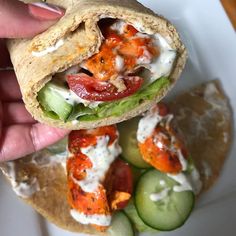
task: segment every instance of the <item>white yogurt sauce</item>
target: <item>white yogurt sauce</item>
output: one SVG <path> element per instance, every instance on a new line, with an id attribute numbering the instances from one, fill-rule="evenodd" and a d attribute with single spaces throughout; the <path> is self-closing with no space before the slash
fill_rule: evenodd
<path id="1" fill-rule="evenodd" d="M 175 185 L 173 188 L 173 190 L 177 192 L 188 191 L 192 191 L 196 194 L 198 194 L 200 191 L 202 187 L 202 182 L 201 182 L 199 173 L 195 167 L 194 166 L 190 174 L 184 173 L 182 172 L 176 175 L 172 174 L 167 174 L 170 178 L 174 179 L 180 185 Z"/>
<path id="2" fill-rule="evenodd" d="M 154 130 L 158 123 L 162 121 L 164 119 L 166 123 L 167 126 L 169 126 L 172 119 L 173 119 L 173 115 L 169 114 L 163 117 L 158 114 L 158 109 L 154 105 L 145 115 L 142 119 L 140 119 L 138 126 L 137 134 L 137 138 L 138 142 L 143 143 L 144 143 L 147 138 L 151 136 Z M 173 190 L 177 192 L 188 191 L 192 191 L 196 194 L 200 192 L 202 185 L 201 181 L 200 180 L 200 176 L 196 168 L 193 166 L 191 173 L 189 174 L 182 172 L 176 175 L 171 174 L 167 174 L 170 178 L 174 179 L 180 185 L 173 186 Z M 177 155 L 182 167 L 182 171 L 183 171 L 187 170 L 188 164 L 188 162 L 184 157 L 181 151 L 182 150 L 176 150 L 174 147 L 172 151 L 176 152 Z M 157 146 L 157 147 L 162 148 L 163 144 L 159 141 L 154 139 L 154 141 Z M 171 135 L 171 145 L 172 147 L 175 142 L 175 137 Z M 153 197 L 154 199 L 154 194 Z"/>
<path id="3" fill-rule="evenodd" d="M 12 182 L 12 186 L 15 193 L 19 196 L 23 198 L 27 198 L 31 196 L 36 192 L 40 190 L 39 184 L 37 179 L 35 178 L 33 178 L 30 183 L 22 182 L 18 183 L 14 182 Z"/>
<path id="4" fill-rule="evenodd" d="M 81 187 L 83 191 L 88 192 L 95 192 L 98 188 L 100 184 L 104 179 L 107 172 L 111 164 L 115 159 L 121 152 L 121 149 L 118 143 L 118 138 L 109 146 L 109 136 L 105 135 L 106 136 L 101 136 L 97 137 L 97 144 L 92 146 L 92 145 L 85 148 L 81 148 L 81 152 L 89 158 L 92 163 L 92 168 L 86 170 L 86 175 L 85 179 L 81 180 L 77 180 L 72 176 L 73 181 Z M 109 226 L 111 222 L 111 216 L 109 215 L 94 214 L 90 215 L 79 212 L 74 209 L 70 211 L 71 216 L 77 221 L 83 224 L 93 224 L 103 226 Z"/>
<path id="5" fill-rule="evenodd" d="M 139 121 L 137 133 L 137 138 L 138 142 L 143 143 L 144 143 L 147 138 L 151 136 L 154 131 L 157 124 L 163 120 L 165 120 L 166 124 L 166 126 L 169 126 L 172 119 L 173 119 L 173 115 L 169 114 L 163 117 L 158 114 L 158 111 L 155 106 L 149 110 L 141 120 Z M 176 153 L 181 164 L 183 172 L 187 169 L 187 164 L 188 164 L 181 151 L 182 150 L 176 150 L 175 147 L 172 151 Z M 162 148 L 163 148 L 163 143 L 158 140 L 158 138 L 153 140 L 157 147 Z M 171 139 L 172 147 L 174 147 L 175 137 L 172 134 Z M 160 133 L 159 135 L 165 135 L 161 133 Z"/>
<path id="6" fill-rule="evenodd" d="M 121 149 L 118 143 L 118 142 L 117 138 L 112 144 L 108 146 L 109 138 L 109 136 L 101 136 L 97 137 L 97 144 L 94 146 L 89 146 L 85 148 L 81 148 L 81 152 L 89 158 L 92 163 L 92 168 L 86 170 L 86 178 L 82 180 L 78 181 L 76 181 L 82 189 L 83 191 L 88 192 L 92 192 L 96 191 L 101 181 L 103 181 L 106 173 L 108 170 L 111 164 L 115 159 L 121 152 Z"/>
<path id="7" fill-rule="evenodd" d="M 182 167 L 182 171 L 188 170 L 187 169 L 187 165 L 188 165 L 187 161 L 184 157 L 181 151 L 182 150 L 177 150 L 177 155 L 179 160 Z"/>
<path id="8" fill-rule="evenodd" d="M 116 31 L 120 34 L 123 34 L 124 33 L 124 29 L 126 25 L 126 23 L 125 22 L 121 20 L 118 20 L 113 24 L 112 25 L 110 28 L 115 31 Z"/>
<path id="9" fill-rule="evenodd" d="M 86 225 L 89 224 L 93 224 L 101 226 L 109 226 L 111 222 L 111 216 L 109 215 L 98 215 L 100 214 L 87 215 L 83 213 L 77 211 L 73 209 L 71 209 L 70 212 L 71 216 L 77 221 L 81 223 Z"/>
<path id="10" fill-rule="evenodd" d="M 139 22 L 133 22 L 132 24 L 134 28 L 135 28 L 140 32 L 144 32 L 145 30 L 144 26 L 142 26 L 144 25 Z M 151 34 L 153 34 L 153 32 L 149 31 L 148 30 L 148 33 L 146 29 L 146 33 Z"/>
<path id="11" fill-rule="evenodd" d="M 173 190 L 176 192 L 189 191 L 193 191 L 193 189 L 190 182 L 185 174 L 181 172 L 182 173 L 176 174 L 178 175 L 171 174 L 167 174 L 168 176 L 169 177 L 173 179 L 177 182 L 180 184 L 175 186 L 174 185 Z"/>
<path id="12" fill-rule="evenodd" d="M 176 175 L 167 173 L 167 176 L 171 178 L 177 182 L 179 184 L 172 187 L 173 191 L 178 192 L 188 191 L 192 191 L 196 194 L 198 194 L 200 191 L 202 187 L 202 183 L 200 180 L 200 176 L 196 168 L 194 166 L 193 168 L 190 174 L 189 174 L 182 172 Z M 155 202 L 163 199 L 168 196 L 168 194 L 171 189 L 172 188 L 165 188 L 165 189 L 158 193 L 153 193 L 149 196 L 151 200 Z M 161 180 L 160 181 L 160 185 L 164 186 L 165 185 L 165 181 Z"/>
<path id="13" fill-rule="evenodd" d="M 65 139 L 61 141 L 44 149 L 24 158 L 21 160 L 24 165 L 31 164 L 36 165 L 38 169 L 39 168 L 44 167 L 49 167 L 58 164 L 62 165 L 66 173 L 66 162 L 68 154 L 66 147 L 67 143 L 67 139 Z M 25 181 L 18 182 L 17 179 L 16 174 L 15 163 L 12 161 L 8 161 L 10 162 L 0 163 L 0 167 L 4 173 L 9 179 L 11 183 L 11 185 L 15 193 L 19 196 L 23 198 L 27 198 L 33 195 L 35 192 L 40 191 L 40 187 L 38 181 L 36 177 L 34 177 Z"/>
<path id="14" fill-rule="evenodd" d="M 78 125 L 79 121 L 78 120 L 74 120 L 70 123 L 73 123 L 71 124 L 75 126 Z"/>
<path id="15" fill-rule="evenodd" d="M 171 47 L 163 37 L 159 34 L 155 34 L 156 44 L 159 47 L 160 51 L 160 56 L 155 59 L 149 66 L 149 68 L 152 73 L 152 77 L 150 80 L 150 82 L 152 82 L 159 78 L 163 76 L 169 76 L 172 70 L 173 66 L 175 60 L 177 55 L 176 50 L 172 49 Z"/>
<path id="16" fill-rule="evenodd" d="M 45 149 L 41 151 L 37 152 L 32 155 L 32 160 L 30 161 L 31 163 L 36 165 L 39 167 L 45 167 L 54 165 L 59 164 L 61 164 L 66 171 L 66 162 L 68 157 L 68 153 L 65 146 L 65 150 L 59 153 L 54 153 L 49 150 Z"/>
<path id="17" fill-rule="evenodd" d="M 159 182 L 161 186 L 165 186 L 166 182 L 164 180 L 160 180 L 160 182 Z"/>
<path id="18" fill-rule="evenodd" d="M 32 51 L 32 55 L 36 57 L 41 57 L 48 54 L 49 53 L 50 53 L 57 50 L 59 48 L 64 44 L 64 41 L 65 40 L 61 39 L 57 41 L 55 45 L 49 47 L 42 51 Z"/>
<path id="19" fill-rule="evenodd" d="M 64 98 L 65 98 L 66 102 L 72 105 L 78 104 L 81 103 L 88 107 L 92 108 L 96 108 L 98 105 L 102 103 L 103 102 L 99 102 L 95 101 L 93 102 L 91 101 L 85 100 L 76 95 L 73 91 L 65 88 L 66 87 L 60 86 L 50 86 L 50 88 L 59 94 Z"/>
<path id="20" fill-rule="evenodd" d="M 124 66 L 124 59 L 119 55 L 117 55 L 115 59 L 116 67 L 116 71 L 119 72 L 123 70 Z"/>
<path id="21" fill-rule="evenodd" d="M 171 178 L 177 182 L 179 184 L 172 187 L 173 191 L 177 192 L 190 191 L 194 192 L 195 194 L 199 194 L 200 191 L 202 187 L 202 182 L 201 182 L 199 173 L 195 167 L 193 166 L 192 170 L 190 174 L 182 172 L 176 175 L 167 173 L 167 176 Z M 165 188 L 164 190 L 158 193 L 153 193 L 149 196 L 152 201 L 159 201 L 163 199 L 168 196 L 168 194 L 171 189 L 172 188 Z M 160 180 L 160 185 L 165 186 L 165 182 L 164 180 Z"/>
<path id="22" fill-rule="evenodd" d="M 166 188 L 164 189 L 160 192 L 158 193 L 154 193 L 150 194 L 150 199 L 155 202 L 162 200 L 167 197 L 170 190 L 170 188 Z"/>
<path id="23" fill-rule="evenodd" d="M 150 111 L 148 111 L 144 117 L 140 119 L 138 126 L 137 134 L 137 138 L 138 142 L 143 143 L 144 143 L 147 138 L 150 137 L 150 136 L 153 132 L 158 123 L 164 118 L 160 116 L 159 116 L 157 112 L 156 113 L 156 108 L 155 106 L 151 108 Z"/>
<path id="24" fill-rule="evenodd" d="M 36 192 L 40 190 L 39 184 L 36 178 L 35 177 L 31 179 L 27 182 L 17 182 L 15 166 L 15 163 L 10 161 L 11 162 L 7 162 L 2 165 L 1 168 L 5 175 L 7 176 L 11 183 L 12 187 L 12 188 L 17 195 L 23 198 L 27 198 L 31 196 Z"/>
<path id="25" fill-rule="evenodd" d="M 171 114 L 169 114 L 165 116 L 160 116 L 156 107 L 157 106 L 153 106 L 150 110 L 145 113 L 144 117 L 141 118 L 138 125 L 137 134 L 137 138 L 138 142 L 142 143 L 146 142 L 145 141 L 153 132 L 158 123 L 159 123 L 163 120 L 165 120 L 167 125 L 169 125 L 170 121 L 173 119 L 173 115 Z M 157 141 L 157 144 L 160 148 L 161 143 Z"/>
<path id="26" fill-rule="evenodd" d="M 187 176 L 189 176 L 189 180 L 191 183 L 193 190 L 194 193 L 196 194 L 200 193 L 202 187 L 202 183 L 200 179 L 200 175 L 198 171 L 194 165 L 192 171 L 190 175 Z"/>
<path id="27" fill-rule="evenodd" d="M 151 83 L 159 78 L 163 76 L 169 76 L 172 70 L 174 62 L 176 58 L 177 54 L 176 50 L 173 49 L 164 37 L 157 33 L 158 34 L 150 34 L 142 33 L 144 28 L 140 26 L 142 25 L 137 24 L 133 24 L 134 27 L 139 31 L 141 31 L 136 34 L 138 38 L 154 38 L 155 44 L 160 50 L 160 54 L 157 58 L 152 61 L 151 60 L 152 57 L 148 50 L 145 50 L 143 56 L 137 59 L 137 64 L 140 66 L 144 66 L 151 70 L 152 75 L 149 79 L 149 83 Z M 119 20 L 111 26 L 111 28 L 121 34 L 124 32 L 124 28 L 126 24 L 124 21 Z"/>

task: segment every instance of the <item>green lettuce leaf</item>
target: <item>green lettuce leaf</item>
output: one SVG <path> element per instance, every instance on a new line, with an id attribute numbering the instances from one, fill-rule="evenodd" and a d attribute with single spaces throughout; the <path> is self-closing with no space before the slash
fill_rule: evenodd
<path id="1" fill-rule="evenodd" d="M 126 98 L 124 98 L 120 100 L 112 102 L 108 102 L 100 104 L 97 108 L 94 109 L 93 114 L 90 113 L 90 114 L 79 116 L 77 119 L 81 121 L 89 121 L 101 119 L 106 117 L 115 116 L 119 116 L 130 110 L 135 108 L 136 107 L 144 100 L 152 100 L 160 90 L 167 87 L 170 83 L 167 77 L 162 77 L 143 89 L 136 93 Z"/>
<path id="2" fill-rule="evenodd" d="M 72 112 L 67 120 L 68 121 L 76 120 L 78 117 L 86 115 L 93 115 L 95 111 L 93 111 L 95 110 L 88 107 L 86 107 L 82 104 L 76 104 L 73 109 Z"/>

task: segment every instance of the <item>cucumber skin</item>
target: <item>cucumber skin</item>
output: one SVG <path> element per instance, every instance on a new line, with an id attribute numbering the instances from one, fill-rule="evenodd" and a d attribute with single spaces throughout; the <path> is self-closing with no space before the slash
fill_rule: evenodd
<path id="1" fill-rule="evenodd" d="M 145 232 L 154 233 L 158 233 L 161 231 L 158 231 L 152 228 L 145 224 L 139 216 L 137 212 L 137 210 L 132 200 L 131 200 L 129 204 L 124 210 L 125 213 L 130 220 L 133 224 L 135 228 L 138 232 L 145 233 Z"/>
<path id="2" fill-rule="evenodd" d="M 194 193 L 192 191 L 192 195 L 193 199 L 191 207 L 188 215 L 187 215 L 185 220 L 180 224 L 178 226 L 171 229 L 159 228 L 157 228 L 151 225 L 144 219 L 143 218 L 139 211 L 137 206 L 136 197 L 138 193 L 138 184 L 139 182 L 146 173 L 153 170 L 157 171 L 159 171 L 153 168 L 151 168 L 146 170 L 145 170 L 140 176 L 135 186 L 134 197 L 134 205 L 137 211 L 137 213 L 140 218 L 146 225 L 155 230 L 162 232 L 169 232 L 177 229 L 181 227 L 185 224 L 192 212 L 195 206 L 195 201 L 196 197 Z"/>
<path id="3" fill-rule="evenodd" d="M 153 169 L 153 167 L 151 166 L 147 163 L 146 162 L 147 166 L 145 167 L 138 166 L 132 162 L 130 162 L 122 153 L 122 157 L 121 155 L 120 158 L 131 166 L 141 171 L 147 171 L 151 169 Z"/>
<path id="4" fill-rule="evenodd" d="M 59 118 L 60 120 L 65 121 L 69 116 L 73 109 L 73 106 L 65 101 L 63 97 L 58 93 L 54 91 L 51 90 L 50 83 L 48 84 L 46 84 L 45 87 L 40 90 L 37 98 L 44 111 L 44 112 L 46 115 L 50 113 L 50 112 L 54 112 Z M 52 97 L 55 101 L 56 98 L 56 102 L 52 103 Z M 49 115 L 49 117 L 50 117 L 52 118 L 53 117 Z M 59 106 L 59 110 L 58 108 Z"/>
<path id="5" fill-rule="evenodd" d="M 106 232 L 108 236 L 135 236 L 135 232 L 132 225 L 130 220 L 128 216 L 126 215 L 124 211 L 119 211 L 115 213 L 113 217 L 113 222 L 112 220 L 113 226 L 111 223 L 111 225 Z M 120 232 L 116 230 L 116 226 L 117 220 L 119 221 L 124 220 L 128 221 L 124 223 L 128 223 L 130 228 L 128 232 L 122 232 L 127 234 L 121 234 L 122 228 Z M 117 222 L 122 224 L 122 226 L 124 226 L 125 225 L 121 223 L 123 222 Z M 119 228 L 118 229 L 119 231 Z"/>
<path id="6" fill-rule="evenodd" d="M 186 222 L 191 214 L 193 210 L 195 205 L 194 201 L 193 200 L 193 204 L 191 208 L 190 212 L 187 216 L 185 221 L 181 222 L 183 223 L 174 228 L 170 230 L 163 229 L 162 227 L 162 229 L 158 228 L 160 229 L 154 228 L 154 227 L 150 225 L 142 219 L 139 212 L 138 213 L 138 209 L 137 212 L 139 216 L 148 227 L 149 225 L 149 227 L 154 229 L 155 230 L 162 232 L 169 232 L 177 229 L 183 226 Z M 135 204 L 135 208 L 137 209 L 136 202 L 133 204 Z M 195 196 L 193 193 L 194 198 L 195 200 Z"/>
<path id="7" fill-rule="evenodd" d="M 118 130 L 120 134 L 119 143 L 122 148 L 123 152 L 122 155 L 123 159 L 131 165 L 137 168 L 141 169 L 145 169 L 152 168 L 148 163 L 143 160 L 140 152 L 138 146 L 137 140 L 136 136 L 134 141 L 133 139 L 132 141 L 131 132 L 137 132 L 138 124 L 140 118 L 137 117 L 130 120 L 118 124 Z"/>

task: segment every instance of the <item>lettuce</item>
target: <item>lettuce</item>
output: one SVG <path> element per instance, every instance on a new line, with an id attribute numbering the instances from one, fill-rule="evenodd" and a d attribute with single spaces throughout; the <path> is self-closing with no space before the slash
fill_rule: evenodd
<path id="1" fill-rule="evenodd" d="M 167 87 L 170 83 L 167 77 L 162 77 L 151 84 L 147 86 L 138 92 L 130 96 L 117 101 L 111 102 L 106 102 L 101 104 L 96 108 L 93 109 L 93 114 L 86 114 L 79 116 L 78 114 L 77 120 L 82 121 L 89 121 L 101 119 L 106 117 L 115 116 L 119 116 L 127 112 L 128 111 L 133 109 L 139 105 L 142 101 L 147 100 L 152 100 L 156 95 L 159 91 Z"/>
<path id="2" fill-rule="evenodd" d="M 136 93 L 130 96 L 116 101 L 110 102 L 105 102 L 98 105 L 98 107 L 94 108 L 85 107 L 82 103 L 74 105 L 67 117 L 62 120 L 66 122 L 74 120 L 83 121 L 90 121 L 102 119 L 107 117 L 116 116 L 120 116 L 128 111 L 133 109 L 139 105 L 145 100 L 151 100 L 163 89 L 167 87 L 170 83 L 168 78 L 164 77 L 158 79 L 151 84 L 146 86 Z M 54 105 L 53 101 L 56 99 L 50 99 L 49 105 L 47 100 L 45 103 L 45 99 L 42 99 L 43 96 L 37 96 L 45 115 L 53 119 L 62 119 L 57 112 L 63 110 L 62 108 L 66 105 L 71 106 L 63 100 L 63 104 L 61 101 L 61 105 L 57 106 L 57 109 L 52 109 L 52 107 L 48 107 L 51 103 Z M 47 94 L 50 94 L 49 98 L 51 98 L 50 90 L 50 86 L 54 85 L 48 85 L 49 89 L 47 90 Z M 45 94 L 42 91 L 39 95 Z"/>

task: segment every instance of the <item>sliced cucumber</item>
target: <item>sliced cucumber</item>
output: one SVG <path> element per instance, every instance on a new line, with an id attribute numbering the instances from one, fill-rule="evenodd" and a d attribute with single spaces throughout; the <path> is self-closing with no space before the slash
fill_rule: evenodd
<path id="1" fill-rule="evenodd" d="M 135 186 L 141 175 L 146 171 L 145 169 L 141 169 L 136 167 L 132 165 L 130 165 L 130 166 L 132 173 L 133 185 Z"/>
<path id="2" fill-rule="evenodd" d="M 61 87 L 61 86 L 54 83 L 49 82 L 39 91 L 38 96 L 38 100 L 41 105 L 47 114 L 50 114 L 50 117 L 55 118 L 57 115 L 60 120 L 61 120 L 65 121 L 69 116 L 73 109 L 73 105 L 70 104 L 66 102 L 64 97 L 60 95 L 57 91 L 64 90 L 67 92 L 66 88 Z M 54 117 L 52 115 L 53 113 Z"/>
<path id="3" fill-rule="evenodd" d="M 148 232 L 155 233 L 160 232 L 152 228 L 145 224 L 139 216 L 136 209 L 134 204 L 133 201 L 130 201 L 128 205 L 124 210 L 127 215 L 130 219 L 131 221 L 134 225 L 137 230 L 137 231 L 142 232 Z"/>
<path id="4" fill-rule="evenodd" d="M 106 232 L 108 236 L 133 236 L 135 235 L 131 223 L 129 219 L 123 212 L 119 211 L 120 212 L 115 213 L 113 217 L 112 216 L 112 221 L 111 225 Z"/>
<path id="5" fill-rule="evenodd" d="M 192 191 L 188 191 L 178 192 L 173 191 L 173 187 L 179 183 L 170 178 L 165 174 L 153 169 L 152 170 L 146 171 L 140 178 L 137 184 L 135 195 L 135 203 L 137 211 L 140 217 L 145 223 L 151 227 L 161 231 L 168 231 L 173 230 L 183 225 L 189 216 L 194 206 L 195 197 Z M 150 195 L 154 193 L 160 193 L 167 188 L 168 192 L 167 196 L 160 200 L 154 201 L 150 199 Z"/>
<path id="6" fill-rule="evenodd" d="M 48 146 L 46 149 L 50 151 L 53 154 L 59 154 L 65 152 L 67 148 L 68 142 L 68 137 L 65 137 L 65 138 L 52 145 Z"/>
<path id="7" fill-rule="evenodd" d="M 118 129 L 120 134 L 120 137 L 119 142 L 122 148 L 122 154 L 125 160 L 131 164 L 138 168 L 149 168 L 150 166 L 149 164 L 144 161 L 140 153 L 136 136 L 138 126 L 139 118 L 135 118 L 128 121 L 123 122 L 118 125 Z"/>

